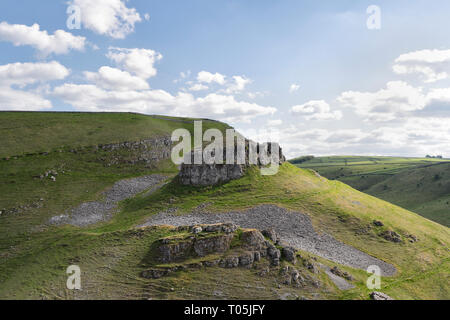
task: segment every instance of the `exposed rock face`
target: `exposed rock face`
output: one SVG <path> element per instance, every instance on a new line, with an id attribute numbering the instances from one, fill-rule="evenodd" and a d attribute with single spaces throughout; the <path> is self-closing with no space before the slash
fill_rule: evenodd
<path id="1" fill-rule="evenodd" d="M 205 238 L 199 238 L 195 239 L 194 244 L 194 250 L 197 255 L 201 257 L 214 253 L 224 253 L 230 248 L 231 242 L 234 236 L 233 234 L 225 234 L 223 235 L 212 236 Z"/>
<path id="2" fill-rule="evenodd" d="M 236 145 L 234 152 L 234 161 L 231 165 L 226 163 L 226 156 L 227 152 L 225 148 L 223 150 L 223 164 L 209 164 L 205 163 L 199 164 L 194 164 L 194 153 L 190 153 L 191 160 L 191 164 L 185 163 L 181 165 L 179 176 L 182 185 L 205 186 L 214 185 L 227 182 L 231 180 L 239 179 L 245 174 L 245 170 L 252 164 L 250 160 L 249 151 L 249 143 L 254 143 L 256 152 L 257 160 L 254 165 L 262 166 L 269 164 L 261 160 L 262 146 L 246 139 L 245 154 L 245 159 L 241 162 L 237 161 L 237 155 L 238 153 Z M 278 160 L 274 151 L 272 153 L 272 144 L 268 142 L 267 153 L 268 159 L 272 159 L 273 162 L 277 159 L 279 165 L 286 161 L 281 148 L 278 146 Z"/>
<path id="3" fill-rule="evenodd" d="M 255 229 L 243 229 L 241 233 L 236 232 L 239 227 L 231 223 L 221 223 L 223 224 L 181 226 L 174 229 L 175 232 L 190 232 L 190 234 L 179 237 L 169 237 L 158 240 L 156 244 L 157 260 L 161 263 L 182 262 L 190 258 L 205 257 L 209 255 L 223 254 L 222 258 L 213 260 L 209 260 L 192 264 L 185 264 L 175 267 L 150 269 L 143 272 L 142 276 L 148 278 L 159 278 L 177 270 L 189 267 L 207 267 L 218 266 L 224 268 L 232 268 L 241 267 L 250 268 L 263 257 L 267 258 L 271 265 L 275 267 L 280 265 L 280 260 L 282 257 L 281 251 L 286 261 L 296 264 L 296 250 L 289 247 L 282 247 L 280 251 L 270 240 L 266 240 L 260 231 Z M 238 247 L 232 247 L 233 240 L 237 239 Z M 274 237 L 278 238 L 275 232 L 273 232 Z"/>
<path id="4" fill-rule="evenodd" d="M 245 165 L 229 164 L 210 164 L 212 165 L 204 164 L 200 165 L 190 164 L 182 164 L 181 169 L 179 175 L 181 183 L 185 185 L 203 186 L 214 185 L 227 182 L 231 180 L 238 179 L 244 175 L 245 171 Z"/>
<path id="5" fill-rule="evenodd" d="M 126 163 L 131 164 L 143 163 L 149 165 L 153 164 L 159 161 L 170 158 L 172 142 L 169 136 L 163 136 L 132 142 L 126 142 L 111 144 L 100 145 L 96 147 L 96 151 L 103 151 L 107 152 L 107 156 L 99 159 L 108 163 L 108 165 L 114 165 Z"/>
<path id="6" fill-rule="evenodd" d="M 182 260 L 183 259 L 188 258 L 192 251 L 193 245 L 193 240 L 177 241 L 173 243 L 165 243 L 165 239 L 163 239 L 158 249 L 160 254 L 159 259 L 160 262 L 165 263 Z"/>

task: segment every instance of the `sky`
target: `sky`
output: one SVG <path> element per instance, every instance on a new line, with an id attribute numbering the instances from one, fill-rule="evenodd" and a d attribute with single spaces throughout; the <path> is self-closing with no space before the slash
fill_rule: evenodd
<path id="1" fill-rule="evenodd" d="M 419 1 L 282 0 L 278 1 L 254 0 L 167 0 L 161 1 L 127 0 L 44 0 L 1 0 L 0 5 L 0 110 L 67 111 L 128 111 L 150 114 L 210 118 L 227 122 L 248 137 L 260 141 L 278 141 L 288 157 L 307 155 L 378 155 L 401 156 L 450 155 L 450 18 L 450 4 L 449 0 Z"/>

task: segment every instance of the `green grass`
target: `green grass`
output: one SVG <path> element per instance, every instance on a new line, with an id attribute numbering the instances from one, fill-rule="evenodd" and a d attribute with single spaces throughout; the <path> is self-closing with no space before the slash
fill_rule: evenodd
<path id="1" fill-rule="evenodd" d="M 92 113 L 70 112 L 0 112 L 0 133 L 2 137 L 2 143 L 0 147 L 0 157 L 10 157 L 30 153 L 49 152 L 62 149 L 73 148 L 128 141 L 137 141 L 155 136 L 171 134 L 174 129 L 185 128 L 193 133 L 193 119 L 158 116 L 153 116 L 131 113 Z M 222 130 L 230 127 L 223 123 L 206 119 L 203 123 L 204 129 L 215 128 Z"/>
<path id="2" fill-rule="evenodd" d="M 381 157 L 347 156 L 336 156 L 334 157 L 318 157 L 296 165 L 300 167 L 313 169 L 329 179 L 337 179 L 361 191 L 398 205 L 409 210 L 416 212 L 427 218 L 450 227 L 450 160 L 444 159 L 417 158 Z"/>
<path id="3" fill-rule="evenodd" d="M 44 199 L 42 207 L 0 216 L 0 299 L 41 299 L 106 298 L 110 299 L 183 298 L 205 299 L 218 298 L 213 291 L 221 291 L 225 298 L 278 298 L 280 294 L 289 292 L 311 298 L 318 292 L 322 298 L 351 299 L 367 299 L 369 291 L 364 285 L 367 274 L 363 271 L 339 266 L 356 277 L 355 288 L 348 292 L 340 292 L 324 277 L 321 289 L 278 287 L 274 277 L 261 278 L 252 270 L 241 269 L 229 270 L 214 268 L 177 273 L 172 276 L 154 280 L 140 278 L 139 274 L 148 267 L 152 244 L 155 240 L 170 235 L 168 228 L 150 228 L 139 230 L 134 228 L 159 211 L 174 207 L 179 208 L 178 214 L 184 214 L 204 202 L 211 203 L 209 209 L 218 211 L 241 210 L 263 203 L 271 203 L 308 214 L 315 226 L 330 233 L 336 238 L 361 250 L 395 265 L 400 272 L 395 277 L 383 279 L 382 291 L 395 298 L 414 299 L 446 299 L 450 297 L 448 279 L 449 270 L 449 233 L 447 228 L 399 207 L 357 191 L 338 181 L 330 181 L 309 170 L 300 169 L 287 163 L 283 165 L 276 176 L 261 176 L 256 168 L 249 169 L 245 177 L 220 186 L 200 188 L 181 186 L 176 178 L 150 196 L 139 195 L 120 204 L 120 209 L 110 221 L 83 228 L 67 226 L 44 226 L 45 222 L 51 217 L 86 201 L 98 199 L 103 191 L 119 179 L 159 172 L 174 178 L 177 169 L 167 161 L 152 168 L 136 165 L 105 166 L 91 153 L 58 152 L 59 144 L 71 147 L 71 143 L 86 145 L 133 139 L 131 134 L 112 138 L 106 133 L 99 132 L 95 139 L 83 134 L 75 141 L 69 136 L 53 145 L 51 135 L 36 130 L 36 137 L 32 139 L 31 128 L 29 140 L 24 140 L 19 149 L 13 146 L 4 150 L 5 155 L 19 154 L 18 149 L 34 152 L 47 143 L 46 150 L 56 149 L 47 155 L 36 154 L 0 161 L 0 208 L 8 208 L 31 203 Z M 421 240 L 416 243 L 393 244 L 376 235 L 380 230 L 373 229 L 366 234 L 358 234 L 374 219 L 383 221 L 386 228 L 392 229 L 403 235 L 410 232 Z M 71 264 L 80 265 L 82 272 L 82 291 L 69 291 L 65 287 L 67 277 L 65 270 Z M 0 113 L 0 118 L 5 115 L 19 117 L 14 121 L 9 117 L 10 126 L 23 127 L 25 122 L 42 117 L 53 123 L 52 114 L 61 122 L 60 114 L 22 113 L 25 119 L 20 121 L 19 113 Z M 120 131 L 121 119 L 107 120 L 121 115 L 115 114 L 92 114 L 93 120 L 110 124 L 111 132 Z M 48 169 L 65 170 L 54 182 L 32 178 Z M 8 135 L 16 135 L 15 141 L 19 141 L 20 131 L 10 131 Z M 125 123 L 136 115 L 122 114 Z M 331 262 L 322 259 L 321 262 L 333 266 Z M 147 137 L 152 128 L 148 132 L 137 136 Z M 90 115 L 83 114 L 87 123 Z M 165 126 L 172 128 L 173 120 Z M 2 127 L 9 121 L 2 120 Z M 71 113 L 66 120 L 70 122 Z"/>
<path id="4" fill-rule="evenodd" d="M 395 297 L 416 299 L 449 297 L 448 283 L 441 280 L 449 270 L 449 255 L 448 251 L 449 235 L 447 228 L 401 208 L 357 191 L 338 181 L 331 181 L 318 177 L 312 172 L 300 169 L 286 163 L 276 176 L 260 176 L 258 170 L 252 170 L 243 178 L 218 187 L 198 188 L 180 186 L 174 181 L 150 197 L 146 198 L 136 198 L 125 203 L 122 211 L 113 220 L 113 224 L 131 226 L 131 220 L 141 223 L 150 215 L 170 206 L 178 207 L 181 215 L 207 200 L 211 205 L 210 209 L 219 211 L 244 209 L 262 203 L 274 203 L 287 208 L 307 213 L 312 219 L 314 225 L 333 234 L 336 238 L 361 250 L 395 265 L 400 274 L 392 278 L 385 278 L 383 290 Z M 393 229 L 402 235 L 414 234 L 421 240 L 416 243 L 395 244 L 386 241 L 378 236 L 381 230 L 372 229 L 368 234 L 358 236 L 357 231 L 369 225 L 374 219 L 381 220 L 386 225 L 382 229 Z M 365 297 L 368 292 L 364 285 L 360 284 L 353 297 Z M 97 230 L 112 230 L 110 225 Z M 362 272 L 361 277 L 366 274 Z"/>

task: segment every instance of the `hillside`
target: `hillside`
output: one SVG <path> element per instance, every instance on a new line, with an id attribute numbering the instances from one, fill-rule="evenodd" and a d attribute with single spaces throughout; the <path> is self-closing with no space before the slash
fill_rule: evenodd
<path id="1" fill-rule="evenodd" d="M 443 159 L 421 158 L 375 157 L 351 156 L 337 156 L 333 157 L 317 157 L 295 165 L 304 168 L 313 169 L 329 179 L 336 179 L 366 193 L 398 205 L 404 208 L 418 213 L 422 216 L 450 227 L 450 160 Z"/>
<path id="2" fill-rule="evenodd" d="M 449 235 L 448 228 L 423 218 L 416 214 L 358 191 L 338 181 L 330 181 L 308 170 L 284 163 L 276 176 L 261 176 L 258 168 L 250 168 L 243 178 L 218 186 L 200 187 L 183 186 L 178 182 L 177 169 L 167 158 L 149 165 L 120 154 L 110 155 L 111 151 L 91 147 L 96 144 L 145 139 L 155 136 L 168 135 L 173 128 L 180 125 L 192 129 L 192 119 L 163 119 L 131 114 L 78 114 L 87 121 L 78 131 L 71 114 L 22 113 L 0 113 L 0 125 L 12 140 L 21 141 L 20 149 L 11 144 L 2 151 L 7 158 L 0 159 L 1 198 L 0 233 L 0 298 L 25 299 L 249 299 L 368 299 L 371 291 L 366 286 L 367 272 L 347 261 L 336 262 L 332 249 L 328 254 L 305 247 L 297 252 L 297 262 L 281 261 L 278 269 L 270 266 L 265 258 L 250 268 L 201 267 L 218 258 L 208 254 L 203 260 L 188 255 L 182 265 L 158 262 L 155 249 L 158 243 L 168 243 L 219 236 L 202 232 L 193 236 L 187 230 L 154 224 L 155 219 L 169 215 L 178 221 L 188 220 L 202 212 L 243 217 L 256 211 L 270 207 L 272 214 L 285 214 L 299 223 L 310 223 L 309 231 L 342 247 L 396 269 L 395 275 L 383 276 L 381 291 L 396 299 L 449 299 L 450 293 L 449 281 L 444 281 L 450 272 Z M 101 204 L 130 183 L 156 174 L 160 177 L 125 197 L 114 198 L 118 206 L 111 215 L 93 223 L 77 224 L 70 220 L 53 224 L 48 221 L 88 202 Z M 69 127 L 79 133 L 76 139 L 55 129 L 28 131 L 28 138 L 21 139 L 22 132 L 12 128 L 25 128 L 36 119 L 45 119 L 50 126 Z M 80 265 L 82 273 L 82 291 L 71 291 L 66 288 L 66 267 L 72 264 Z M 335 266 L 351 275 L 352 289 L 340 289 L 326 271 Z M 238 230 L 229 250 L 239 252 L 244 245 L 242 234 L 252 232 L 250 227 L 243 226 Z M 142 127 L 145 132 L 127 132 L 121 122 L 129 123 L 134 116 L 148 125 Z M 301 275 L 301 285 L 285 284 L 283 272 L 293 268 Z M 142 277 L 151 268 L 171 268 L 172 273 L 157 279 Z M 277 227 L 286 228 L 295 234 L 299 226 L 278 222 Z M 385 235 L 396 233 L 400 242 L 387 241 Z M 207 126 L 226 128 L 222 123 L 208 122 Z M 99 129 L 94 136 L 86 127 Z M 383 226 L 374 226 L 373 220 L 381 221 Z M 21 152 L 32 154 L 17 157 Z M 152 127 L 153 121 L 158 124 L 157 129 Z M 48 177 L 41 174 L 51 171 Z"/>

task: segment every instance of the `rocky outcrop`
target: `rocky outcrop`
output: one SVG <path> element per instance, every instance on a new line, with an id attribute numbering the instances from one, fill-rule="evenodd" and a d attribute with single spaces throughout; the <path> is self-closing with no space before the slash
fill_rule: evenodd
<path id="1" fill-rule="evenodd" d="M 388 241 L 396 243 L 400 243 L 403 242 L 400 235 L 394 231 L 390 230 L 386 230 L 380 234 L 381 237 Z"/>
<path id="2" fill-rule="evenodd" d="M 206 164 L 199 165 L 191 164 L 182 164 L 179 175 L 180 181 L 183 185 L 206 186 L 210 185 L 214 185 L 227 182 L 231 180 L 238 179 L 244 175 L 245 171 L 245 165 L 229 164 L 214 164 L 210 165 Z"/>
<path id="3" fill-rule="evenodd" d="M 330 269 L 330 272 L 340 277 L 350 281 L 354 280 L 353 278 L 348 272 L 344 271 L 343 271 L 336 266 L 334 266 L 334 267 Z"/>
<path id="4" fill-rule="evenodd" d="M 282 258 L 282 251 L 284 260 L 296 264 L 296 253 L 294 249 L 289 247 L 277 247 L 270 240 L 266 240 L 261 232 L 255 229 L 240 229 L 238 233 L 238 226 L 231 223 L 222 223 L 221 224 L 182 226 L 175 228 L 175 232 L 183 232 L 181 236 L 173 236 L 160 239 L 156 243 L 156 260 L 160 263 L 164 264 L 173 263 L 182 263 L 176 267 L 154 268 L 144 271 L 141 276 L 148 278 L 158 278 L 179 270 L 190 267 L 207 267 L 218 266 L 224 268 L 233 268 L 240 267 L 249 268 L 262 259 L 266 258 L 271 266 L 275 267 L 279 266 Z M 185 262 L 192 258 L 202 258 L 210 256 L 222 255 L 222 258 L 209 259 L 199 262 L 194 265 Z M 272 234 L 277 238 L 277 234 Z"/>
<path id="5" fill-rule="evenodd" d="M 245 170 L 253 163 L 250 160 L 251 156 L 249 156 L 249 143 L 255 143 L 246 139 L 245 154 L 245 159 L 241 162 L 237 160 L 237 149 L 235 145 L 234 154 L 234 162 L 227 164 L 226 161 L 226 148 L 223 149 L 223 164 L 209 164 L 205 163 L 199 164 L 194 164 L 194 153 L 191 151 L 190 158 L 190 164 L 185 161 L 180 168 L 179 179 L 182 185 L 205 186 L 214 185 L 241 178 L 245 174 Z M 272 148 L 276 144 L 267 143 L 267 151 L 268 159 L 278 159 L 278 164 L 281 164 L 286 161 L 281 148 L 278 146 L 278 157 L 276 157 L 274 152 L 272 152 Z M 255 165 L 260 166 L 267 165 L 260 156 L 263 147 L 259 144 L 255 144 L 256 156 L 257 159 Z"/>
<path id="6" fill-rule="evenodd" d="M 370 295 L 371 299 L 376 300 L 395 300 L 389 296 L 388 295 L 381 292 L 373 291 L 375 292 L 371 292 Z"/>
<path id="7" fill-rule="evenodd" d="M 127 164 L 136 164 L 141 163 L 150 166 L 162 160 L 170 159 L 172 143 L 169 136 L 159 137 L 151 138 L 133 142 L 125 142 L 110 144 L 99 145 L 94 148 L 98 152 L 103 152 L 103 155 L 98 159 L 110 165 Z"/>

